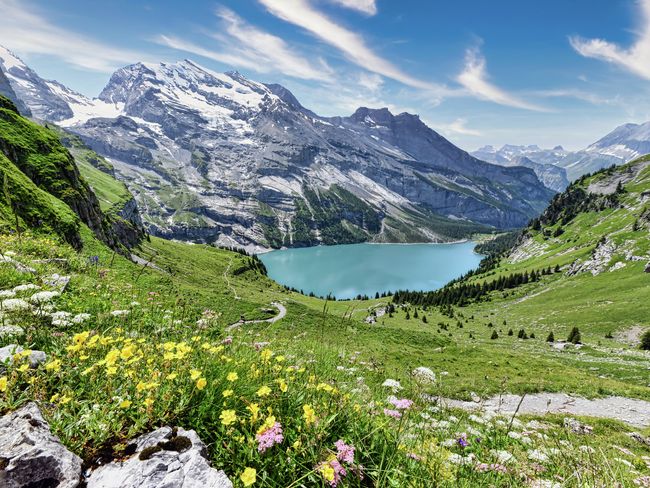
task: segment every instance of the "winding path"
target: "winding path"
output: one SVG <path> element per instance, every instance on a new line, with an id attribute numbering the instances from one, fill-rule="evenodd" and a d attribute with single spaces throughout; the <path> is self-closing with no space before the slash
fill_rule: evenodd
<path id="1" fill-rule="evenodd" d="M 272 317 L 267 319 L 245 320 L 240 320 L 228 326 L 225 330 L 230 330 L 239 326 L 248 324 L 263 323 L 268 323 L 272 324 L 280 320 L 286 316 L 287 310 L 285 306 L 279 302 L 272 302 L 270 305 L 278 309 L 278 314 Z"/>
<path id="2" fill-rule="evenodd" d="M 543 415 L 549 413 L 596 417 L 614 419 L 625 422 L 633 426 L 642 428 L 650 426 L 650 402 L 642 400 L 616 396 L 591 399 L 560 393 L 540 393 L 525 396 L 517 411 L 522 396 L 509 394 L 490 398 L 481 402 L 472 402 L 442 398 L 437 401 L 441 404 L 450 407 L 473 411 L 483 411 L 497 414 L 512 415 L 516 412 L 522 414 Z"/>

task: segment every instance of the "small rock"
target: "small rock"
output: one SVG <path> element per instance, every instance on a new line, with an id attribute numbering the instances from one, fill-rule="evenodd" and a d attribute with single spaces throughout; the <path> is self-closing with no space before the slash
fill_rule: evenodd
<path id="1" fill-rule="evenodd" d="M 582 423 L 575 419 L 569 418 L 564 418 L 564 427 L 570 429 L 573 433 L 580 434 L 591 434 L 593 431 L 593 427 Z"/>
<path id="2" fill-rule="evenodd" d="M 67 286 L 70 280 L 70 276 L 63 276 L 58 274 L 54 274 L 49 277 L 43 279 L 43 282 L 49 286 L 58 289 L 59 292 L 63 292 Z"/>
<path id="3" fill-rule="evenodd" d="M 416 368 L 411 372 L 416 381 L 423 384 L 427 384 L 435 382 L 436 378 L 435 373 L 431 369 L 421 366 Z"/>
<path id="4" fill-rule="evenodd" d="M 645 437 L 641 434 L 637 432 L 633 432 L 628 434 L 631 438 L 639 442 L 648 446 L 650 446 L 650 437 Z"/>
<path id="5" fill-rule="evenodd" d="M 24 351 L 23 347 L 15 344 L 11 344 L 4 347 L 0 348 L 0 364 L 6 364 L 11 365 L 13 362 L 13 356 Z M 36 350 L 31 350 L 29 356 L 30 368 L 35 368 L 47 360 L 47 356 L 44 352 Z"/>
<path id="6" fill-rule="evenodd" d="M 73 488 L 79 486 L 82 460 L 66 449 L 56 437 L 52 435 L 48 424 L 43 418 L 39 409 L 35 403 L 30 403 L 21 408 L 0 418 L 0 453 L 2 453 L 2 469 L 0 469 L 0 486 L 7 488 L 42 487 Z"/>
<path id="7" fill-rule="evenodd" d="M 135 444 L 135 453 L 129 458 L 123 461 L 110 463 L 99 467 L 91 472 L 87 480 L 87 488 L 159 488 L 163 487 L 174 488 L 232 488 L 232 484 L 223 471 L 211 468 L 205 457 L 207 449 L 194 430 L 174 429 L 164 427 L 138 438 L 131 445 Z"/>

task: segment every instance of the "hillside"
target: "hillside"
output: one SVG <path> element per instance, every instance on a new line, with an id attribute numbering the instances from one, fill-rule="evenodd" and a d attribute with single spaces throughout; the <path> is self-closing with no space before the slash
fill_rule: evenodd
<path id="1" fill-rule="evenodd" d="M 256 249 L 370 241 L 381 242 L 438 242 L 467 237 L 476 232 L 520 227 L 543 209 L 553 195 L 528 168 L 507 168 L 483 162 L 463 151 L 424 124 L 417 115 L 361 107 L 348 117 L 322 117 L 303 107 L 287 89 L 279 85 L 258 83 L 236 72 L 216 73 L 189 60 L 172 63 L 136 63 L 117 70 L 97 98 L 91 100 L 53 81 L 44 80 L 9 51 L 1 49 L 0 64 L 16 94 L 31 110 L 36 118 L 56 123 L 79 136 L 90 148 L 109 159 L 119 180 L 124 181 L 136 198 L 146 227 L 152 234 L 168 238 L 244 246 Z"/>
<path id="2" fill-rule="evenodd" d="M 110 250 L 61 200 L 39 188 L 6 157 L 2 166 L 10 181 L 32 186 L 15 201 L 40 213 L 59 212 L 41 224 L 70 222 L 83 244 L 79 252 L 57 238 L 62 232 L 26 221 L 32 228 L 16 236 L 9 206 L 2 207 L 0 283 L 2 319 L 0 347 L 15 343 L 48 354 L 44 367 L 29 370 L 18 356 L 0 379 L 0 414 L 36 399 L 56 435 L 89 466 L 128 456 L 130 438 L 167 424 L 195 430 L 206 444 L 213 468 L 223 469 L 236 486 L 244 486 L 244 469 L 255 468 L 257 482 L 286 487 L 288 479 L 322 487 L 328 483 L 337 441 L 356 448 L 338 486 L 431 486 L 432 481 L 439 486 L 518 486 L 522 477 L 542 483 L 554 479 L 568 486 L 581 486 L 584 478 L 606 485 L 632 486 L 646 471 L 647 448 L 633 436 L 650 436 L 641 410 L 625 424 L 611 418 L 606 407 L 575 424 L 566 423 L 567 412 L 552 416 L 521 410 L 516 419 L 480 411 L 470 414 L 455 404 L 437 403 L 436 398 L 470 399 L 505 394 L 564 392 L 588 398 L 624 397 L 626 403 L 650 401 L 649 355 L 638 350 L 638 334 L 647 327 L 649 274 L 644 272 L 650 253 L 647 200 L 650 189 L 650 158 L 583 179 L 558 196 L 507 256 L 493 261 L 499 264 L 452 286 L 486 283 L 518 273 L 560 267 L 560 271 L 456 305 L 430 306 L 388 298 L 364 301 L 327 302 L 292 293 L 268 279 L 253 257 L 204 245 L 191 245 L 154 238 L 143 242 L 133 251 L 142 258 L 139 265 Z M 88 163 L 84 177 L 99 196 L 111 185 L 110 168 L 100 159 Z M 551 331 L 559 342 L 575 327 L 580 328 L 582 347 L 553 347 L 544 340 Z M 274 425 L 278 422 L 283 433 L 263 452 L 258 449 L 258 435 Z M 62 135 L 67 145 L 83 154 L 87 149 Z M 594 428 L 588 436 L 579 429 L 586 424 Z M 520 329 L 529 338 L 516 338 Z"/>
<path id="3" fill-rule="evenodd" d="M 79 222 L 86 224 L 99 239 L 115 249 L 123 250 L 134 245 L 141 239 L 143 234 L 135 214 L 127 215 L 122 211 L 126 201 L 119 207 L 115 201 L 102 209 L 95 194 L 81 174 L 73 156 L 62 146 L 56 133 L 49 129 L 34 123 L 21 116 L 13 103 L 0 95 L 0 151 L 5 169 L 2 201 L 5 215 L 13 214 L 13 230 L 17 231 L 16 226 L 36 227 L 43 226 L 45 230 L 55 230 L 75 247 L 80 247 L 82 243 L 79 233 Z M 42 196 L 33 201 L 29 196 L 30 192 Z M 108 192 L 116 197 L 120 195 L 112 187 Z M 123 186 L 124 199 L 128 193 Z"/>

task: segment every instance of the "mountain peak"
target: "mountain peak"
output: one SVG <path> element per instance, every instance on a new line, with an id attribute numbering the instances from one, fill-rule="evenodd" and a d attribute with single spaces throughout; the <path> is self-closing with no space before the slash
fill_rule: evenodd
<path id="1" fill-rule="evenodd" d="M 394 120 L 394 116 L 387 107 L 376 109 L 365 107 L 359 107 L 350 117 L 353 121 L 373 125 L 387 126 Z"/>

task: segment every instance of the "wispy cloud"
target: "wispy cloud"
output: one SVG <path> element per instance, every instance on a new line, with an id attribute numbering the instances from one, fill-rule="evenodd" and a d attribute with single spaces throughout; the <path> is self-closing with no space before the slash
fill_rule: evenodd
<path id="1" fill-rule="evenodd" d="M 22 55 L 41 54 L 52 56 L 77 67 L 91 71 L 110 72 L 123 65 L 137 61 L 145 61 L 149 58 L 142 53 L 130 50 L 115 48 L 80 34 L 75 33 L 52 24 L 45 16 L 30 8 L 29 3 L 23 0 L 0 0 L 0 42 L 15 51 Z"/>
<path id="2" fill-rule="evenodd" d="M 529 92 L 532 95 L 537 97 L 560 98 L 571 98 L 589 103 L 595 105 L 612 105 L 620 102 L 620 98 L 618 95 L 613 97 L 608 98 L 599 96 L 599 95 L 581 90 L 573 89 L 552 89 L 550 90 L 541 90 Z"/>
<path id="3" fill-rule="evenodd" d="M 467 127 L 467 120 L 463 118 L 458 118 L 452 122 L 448 124 L 438 124 L 434 126 L 445 134 L 455 134 L 478 137 L 483 136 L 482 132 Z"/>
<path id="4" fill-rule="evenodd" d="M 569 37 L 570 45 L 582 56 L 601 60 L 615 64 L 633 73 L 646 79 L 650 79 L 650 0 L 639 0 L 642 22 L 641 27 L 634 44 L 628 48 L 625 48 L 602 39 L 585 39 L 578 36 Z"/>
<path id="5" fill-rule="evenodd" d="M 457 77 L 457 81 L 476 97 L 502 105 L 528 110 L 541 111 L 545 111 L 545 109 L 525 101 L 515 96 L 492 84 L 489 79 L 486 67 L 486 61 L 477 47 L 466 50 L 465 64 L 464 69 L 461 74 Z"/>
<path id="6" fill-rule="evenodd" d="M 412 87 L 430 91 L 441 95 L 449 92 L 446 87 L 415 78 L 406 73 L 389 61 L 376 54 L 367 44 L 362 36 L 343 27 L 312 6 L 307 0 L 259 0 L 271 14 L 285 21 L 301 27 L 324 42 L 338 49 L 349 61 L 366 70 L 397 81 Z"/>
<path id="7" fill-rule="evenodd" d="M 244 68 L 263 73 L 279 72 L 285 75 L 302 79 L 325 81 L 331 80 L 333 72 L 324 60 L 319 60 L 316 65 L 296 52 L 282 39 L 248 23 L 231 10 L 221 7 L 216 10 L 216 15 L 221 19 L 223 30 L 208 35 L 218 42 L 214 49 L 205 48 L 195 43 L 173 36 L 161 35 L 153 40 L 158 43 L 179 50 L 200 56 L 232 66 Z"/>
<path id="8" fill-rule="evenodd" d="M 340 5 L 347 8 L 361 12 L 367 15 L 376 15 L 377 11 L 376 0 L 331 0 L 329 1 Z"/>

